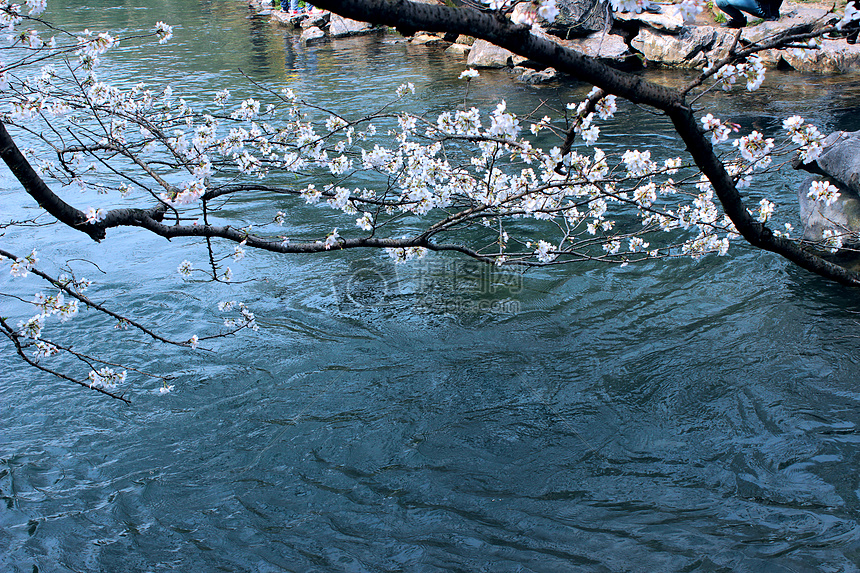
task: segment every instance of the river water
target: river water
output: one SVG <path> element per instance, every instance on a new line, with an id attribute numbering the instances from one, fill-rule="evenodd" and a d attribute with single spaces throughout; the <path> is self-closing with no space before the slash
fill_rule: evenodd
<path id="1" fill-rule="evenodd" d="M 133 336 L 119 336 L 90 312 L 73 321 L 79 349 L 101 349 L 146 371 L 177 373 L 174 393 L 159 397 L 153 383 L 130 376 L 130 407 L 21 367 L 5 346 L 0 363 L 0 569 L 11 571 L 495 571 L 856 571 L 860 565 L 860 444 L 857 294 L 805 273 L 775 256 L 737 245 L 727 257 L 613 268 L 584 265 L 507 277 L 501 287 L 480 267 L 449 257 L 394 268 L 376 253 L 284 257 L 252 253 L 236 269 L 239 282 L 224 292 L 204 283 L 182 283 L 175 270 L 181 260 L 204 258 L 206 250 L 192 242 L 158 240 L 140 232 L 114 232 L 99 246 L 57 226 L 7 234 L 3 247 L 23 253 L 36 245 L 46 269 L 67 265 L 95 280 L 93 295 L 179 338 L 219 325 L 212 300 L 242 299 L 256 312 L 262 330 L 217 342 L 208 353 L 165 348 Z M 247 84 L 238 70 L 257 80 L 293 88 L 307 99 L 358 114 L 405 80 L 416 84 L 415 110 L 435 112 L 462 100 L 461 63 L 441 56 L 437 49 L 404 45 L 392 36 L 339 40 L 305 49 L 288 33 L 234 1 L 72 1 L 48 14 L 71 27 L 135 32 L 162 20 L 176 24 L 174 41 L 144 53 L 129 45 L 108 56 L 104 74 L 118 81 L 172 82 L 177 92 L 211 93 L 226 86 L 241 95 Z M 774 134 L 783 116 L 798 112 L 824 129 L 860 129 L 860 78 L 773 73 L 759 93 L 721 95 L 712 102 L 722 117 Z M 471 88 L 473 102 L 489 105 L 504 97 L 512 109 L 527 110 L 541 100 L 577 101 L 589 88 L 573 82 L 534 88 L 512 83 L 504 73 L 484 72 Z M 620 121 L 605 127 L 603 147 L 662 149 L 676 140 L 664 119 L 627 106 Z M 749 192 L 753 204 L 765 193 L 790 210 L 799 176 L 789 173 Z M 1 202 L 4 216 L 36 213 L 4 171 Z M 1 300 L 0 312 L 20 319 L 15 301 Z M 650 77 L 674 83 L 679 76 L 651 71 Z"/>

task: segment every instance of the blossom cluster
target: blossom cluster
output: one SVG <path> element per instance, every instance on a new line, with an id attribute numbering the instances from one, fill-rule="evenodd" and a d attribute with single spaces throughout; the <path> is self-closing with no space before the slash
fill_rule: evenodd
<path id="1" fill-rule="evenodd" d="M 826 181 L 813 181 L 807 194 L 807 197 L 817 201 L 823 202 L 825 205 L 829 206 L 836 202 L 841 195 L 837 187 Z"/>
<path id="2" fill-rule="evenodd" d="M 246 305 L 242 302 L 232 301 L 223 301 L 218 304 L 219 311 L 224 312 L 230 312 L 234 311 L 238 313 L 238 317 L 226 318 L 223 325 L 235 330 L 240 330 L 246 328 L 255 331 L 259 330 L 254 313 L 250 311 Z M 192 344 L 196 345 L 198 339 L 192 339 Z"/>
<path id="3" fill-rule="evenodd" d="M 739 79 L 746 79 L 746 87 L 748 91 L 755 91 L 760 88 L 766 76 L 766 72 L 764 64 L 761 58 L 756 55 L 751 55 L 746 61 L 736 64 L 728 64 L 722 67 L 714 74 L 714 78 L 724 91 L 729 91 Z M 706 73 L 711 70 L 710 66 L 705 68 Z"/>
<path id="4" fill-rule="evenodd" d="M 106 366 L 98 370 L 91 370 L 88 375 L 90 382 L 90 387 L 103 388 L 109 390 L 116 389 L 118 385 L 124 383 L 127 375 L 127 371 L 118 372 L 111 368 Z"/>
<path id="5" fill-rule="evenodd" d="M 66 322 L 77 316 L 79 312 L 79 301 L 75 299 L 67 300 L 65 290 L 59 290 L 52 294 L 37 292 L 30 303 L 39 311 L 29 318 L 18 322 L 17 327 L 17 333 L 21 338 L 30 340 L 30 344 L 35 348 L 33 355 L 37 359 L 53 356 L 59 352 L 59 348 L 54 344 L 43 339 L 43 332 L 47 320 L 54 315 L 61 322 Z M 11 266 L 11 273 L 14 277 L 25 278 L 38 262 L 35 251 L 26 257 L 16 259 Z M 73 279 L 62 274 L 55 284 L 74 293 L 82 294 L 92 283 L 84 278 Z"/>
<path id="6" fill-rule="evenodd" d="M 799 154 L 804 163 L 810 163 L 818 158 L 823 150 L 823 145 L 824 137 L 814 125 L 804 122 L 802 117 L 795 115 L 783 121 L 783 127 L 791 138 L 792 142 L 800 146 Z"/>

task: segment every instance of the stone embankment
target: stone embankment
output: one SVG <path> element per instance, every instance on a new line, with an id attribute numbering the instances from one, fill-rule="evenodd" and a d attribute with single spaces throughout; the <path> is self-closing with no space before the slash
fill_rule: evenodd
<path id="1" fill-rule="evenodd" d="M 271 10 L 271 17 L 283 26 L 301 31 L 300 41 L 305 45 L 323 41 L 328 37 L 338 38 L 379 32 L 381 29 L 368 23 L 352 20 L 326 11 L 322 11 L 292 15 L 280 10 Z"/>
<path id="2" fill-rule="evenodd" d="M 738 34 L 740 47 L 749 46 L 788 29 L 798 27 L 805 31 L 812 31 L 838 21 L 838 17 L 826 9 L 806 4 L 784 3 L 778 21 L 753 23 L 740 31 L 717 25 L 718 13 L 706 12 L 698 16 L 695 22 L 684 22 L 678 6 L 669 2 L 653 4 L 660 12 L 626 13 L 611 13 L 601 0 L 567 0 L 560 19 L 569 18 L 577 25 L 566 28 L 557 22 L 550 27 L 535 26 L 533 32 L 619 68 L 634 69 L 645 67 L 702 68 L 724 56 L 734 43 Z M 485 41 L 463 36 L 452 37 L 439 34 L 419 33 L 408 39 L 411 43 L 440 46 L 453 57 L 462 58 L 468 66 L 478 68 L 508 68 L 521 80 L 531 84 L 553 80 L 557 74 L 552 68 L 542 69 L 534 63 Z M 820 47 L 813 50 L 784 49 L 760 52 L 766 66 L 812 73 L 840 74 L 860 70 L 860 45 L 849 44 L 845 38 L 822 39 Z M 380 28 L 325 12 L 293 15 L 265 6 L 266 0 L 257 8 L 284 26 L 301 32 L 301 41 L 306 44 L 323 41 L 327 38 L 376 33 Z M 571 13 L 590 1 L 591 5 L 587 15 Z M 535 9 L 530 3 L 522 2 L 514 11 Z"/>

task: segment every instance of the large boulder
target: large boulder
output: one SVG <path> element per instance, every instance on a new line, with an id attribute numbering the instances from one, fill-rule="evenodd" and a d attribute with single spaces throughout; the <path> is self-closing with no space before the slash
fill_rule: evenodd
<path id="1" fill-rule="evenodd" d="M 564 41 L 559 41 L 560 44 L 580 52 L 585 55 L 609 62 L 620 62 L 626 59 L 630 54 L 629 47 L 622 37 L 614 34 L 605 34 L 599 33 L 584 38 L 580 38 Z"/>
<path id="2" fill-rule="evenodd" d="M 304 45 L 309 45 L 315 43 L 321 42 L 325 40 L 325 34 L 322 29 L 312 26 L 304 29 L 300 36 L 300 42 Z"/>
<path id="3" fill-rule="evenodd" d="M 539 27 L 532 27 L 532 33 L 567 48 L 575 50 L 587 56 L 593 57 L 611 65 L 619 65 L 624 63 L 631 54 L 629 47 L 623 37 L 615 34 L 605 33 L 597 33 L 584 37 L 565 40 L 549 34 L 543 29 Z M 515 58 L 514 65 L 518 63 Z"/>
<path id="4" fill-rule="evenodd" d="M 472 46 L 458 43 L 454 43 L 445 49 L 445 53 L 452 56 L 461 58 L 466 59 L 468 55 L 472 48 Z"/>
<path id="5" fill-rule="evenodd" d="M 327 11 L 325 11 L 318 13 L 307 13 L 304 18 L 300 23 L 300 27 L 304 29 L 314 27 L 322 29 L 327 25 L 331 17 L 331 13 Z"/>
<path id="6" fill-rule="evenodd" d="M 843 39 L 838 40 L 823 40 L 820 49 L 810 50 L 783 50 L 781 54 L 782 60 L 797 71 L 808 73 L 841 74 L 860 69 L 860 45 L 849 44 Z"/>
<path id="7" fill-rule="evenodd" d="M 648 27 L 643 27 L 631 42 L 631 46 L 643 55 L 647 61 L 671 67 L 682 68 L 700 68 L 705 66 L 708 61 L 714 61 L 722 58 L 732 46 L 734 40 L 731 34 L 719 29 L 708 27 L 684 27 L 679 35 L 662 34 Z"/>
<path id="8" fill-rule="evenodd" d="M 545 30 L 554 35 L 566 39 L 586 36 L 595 32 L 608 31 L 612 25 L 612 11 L 608 0 L 556 0 L 556 5 L 560 13 L 553 22 L 544 24 Z"/>
<path id="9" fill-rule="evenodd" d="M 333 37 L 342 37 L 365 34 L 374 30 L 370 23 L 357 21 L 340 16 L 336 14 L 332 13 L 330 18 L 329 29 L 329 35 Z"/>
<path id="10" fill-rule="evenodd" d="M 502 68 L 511 67 L 513 63 L 514 54 L 507 50 L 492 44 L 484 40 L 476 40 L 469 53 L 467 64 L 472 67 L 481 68 Z"/>
<path id="11" fill-rule="evenodd" d="M 828 178 L 837 186 L 848 190 L 860 198 L 860 131 L 850 132 L 839 131 L 831 134 L 824 140 L 823 145 L 824 149 L 817 159 L 805 164 L 797 157 L 793 162 L 793 166 L 797 169 L 802 169 L 818 175 L 822 175 Z"/>
<path id="12" fill-rule="evenodd" d="M 648 12 L 646 11 L 640 13 L 630 12 L 619 12 L 614 15 L 615 19 L 624 22 L 631 22 L 645 25 L 653 29 L 663 31 L 672 34 L 677 34 L 681 32 L 686 24 L 681 12 L 680 5 L 662 5 L 659 13 Z"/>
<path id="13" fill-rule="evenodd" d="M 844 73 L 860 69 L 860 46 L 848 44 L 844 39 L 836 40 L 824 39 L 819 48 L 810 50 L 791 49 L 779 50 L 768 50 L 760 54 L 765 65 L 773 67 L 784 65 L 805 73 L 823 73 L 827 74 Z M 740 39 L 743 46 L 751 45 L 791 29 L 796 32 L 813 32 L 838 21 L 839 17 L 825 9 L 789 4 L 782 9 L 779 21 L 767 21 L 755 26 L 744 28 Z"/>
<path id="14" fill-rule="evenodd" d="M 434 34 L 420 32 L 410 38 L 409 43 L 417 45 L 445 45 L 450 43 L 444 40 L 444 38 Z"/>
<path id="15" fill-rule="evenodd" d="M 802 183 L 798 191 L 798 196 L 804 239 L 815 241 L 822 241 L 824 231 L 829 230 L 838 234 L 860 232 L 860 132 L 840 132 L 832 134 L 825 139 L 824 144 L 825 149 L 818 159 L 806 164 L 796 158 L 793 163 L 795 168 L 808 171 L 818 176 L 809 178 Z M 840 197 L 830 205 L 825 205 L 823 201 L 815 201 L 807 196 L 813 180 L 828 180 L 840 190 Z"/>
<path id="16" fill-rule="evenodd" d="M 803 239 L 816 242 L 824 240 L 824 231 L 828 230 L 837 235 L 845 237 L 846 234 L 853 234 L 855 238 L 860 230 L 860 198 L 844 189 L 840 189 L 841 194 L 839 198 L 830 205 L 826 205 L 824 201 L 815 201 L 807 196 L 813 181 L 823 179 L 819 177 L 809 177 L 800 186 L 798 190 L 798 197 L 800 209 L 800 217 L 803 228 Z M 848 240 L 842 239 L 846 243 L 856 243 L 856 240 Z"/>
<path id="17" fill-rule="evenodd" d="M 518 80 L 527 84 L 544 84 L 555 80 L 559 77 L 557 71 L 553 68 L 547 68 L 543 70 L 537 70 L 521 67 L 514 67 L 513 71 L 516 75 Z"/>

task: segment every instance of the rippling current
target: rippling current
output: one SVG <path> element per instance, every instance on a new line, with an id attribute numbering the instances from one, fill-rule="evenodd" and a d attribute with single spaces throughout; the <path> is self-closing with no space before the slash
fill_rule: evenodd
<path id="1" fill-rule="evenodd" d="M 564 571 L 856 571 L 860 562 L 860 436 L 857 293 L 828 283 L 772 255 L 737 244 L 728 257 L 614 268 L 583 265 L 501 277 L 459 259 L 444 257 L 395 268 L 374 252 L 291 258 L 251 252 L 238 272 L 229 297 L 245 301 L 258 315 L 262 331 L 219 341 L 210 352 L 191 353 L 116 335 L 90 312 L 73 321 L 80 350 L 106 350 L 146 371 L 178 373 L 175 392 L 163 397 L 130 381 L 133 405 L 125 406 L 25 369 L 4 346 L 0 366 L 0 569 L 7 571 L 249 571 L 440 571 L 541 572 Z M 295 89 L 303 97 L 356 115 L 406 80 L 416 84 L 415 110 L 433 113 L 462 100 L 461 63 L 442 56 L 438 49 L 404 45 L 394 35 L 335 41 L 309 48 L 235 1 L 73 2 L 48 14 L 74 28 L 146 31 L 159 19 L 176 24 L 176 38 L 161 49 L 141 52 L 129 45 L 108 56 L 104 74 L 117 81 L 169 82 L 206 100 L 218 88 L 246 89 L 241 75 Z M 184 259 L 201 260 L 206 250 L 190 241 L 168 243 L 138 232 L 114 232 L 101 244 L 90 244 L 65 228 L 47 227 L 5 236 L 3 244 L 22 252 L 36 246 L 47 269 L 65 264 L 97 281 L 92 295 L 181 337 L 220 324 L 211 302 L 226 296 L 207 284 L 182 282 L 174 269 Z M 772 73 L 761 92 L 721 94 L 711 100 L 721 116 L 773 135 L 785 115 L 798 112 L 824 129 L 860 129 L 860 78 Z M 505 73 L 482 72 L 469 97 L 487 107 L 503 97 L 514 110 L 531 110 L 540 100 L 577 101 L 589 88 L 569 81 L 543 88 L 514 84 Z M 676 145 L 669 124 L 645 111 L 625 106 L 619 120 L 604 127 L 601 143 L 606 150 Z M 789 173 L 749 192 L 752 205 L 765 193 L 790 210 L 799 176 Z M 36 212 L 4 170 L 0 206 L 4 215 Z M 0 299 L 0 314 L 23 318 L 14 301 Z M 671 83 L 679 76 L 651 71 L 649 77 Z"/>

